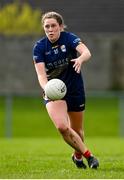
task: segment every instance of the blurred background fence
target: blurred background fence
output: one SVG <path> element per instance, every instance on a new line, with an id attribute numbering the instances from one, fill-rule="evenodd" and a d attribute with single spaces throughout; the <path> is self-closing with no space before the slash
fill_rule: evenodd
<path id="1" fill-rule="evenodd" d="M 33 137 L 50 136 L 51 134 L 54 136 L 58 136 L 45 110 L 41 96 L 41 90 L 38 83 L 32 60 L 32 49 L 35 42 L 44 35 L 40 23 L 41 16 L 43 12 L 54 10 L 62 14 L 68 27 L 67 31 L 72 31 L 81 37 L 83 42 L 88 46 L 92 54 L 92 57 L 90 61 L 83 65 L 82 69 L 87 93 L 87 106 L 85 116 L 86 135 L 91 136 L 124 136 L 124 129 L 124 79 L 124 25 L 123 21 L 124 17 L 124 0 L 93 0 L 76 0 L 78 1 L 65 0 L 61 1 L 55 0 L 54 1 L 46 0 L 41 1 L 25 0 L 19 0 L 15 1 L 11 0 L 1 0 L 0 3 L 0 79 L 0 137 Z"/>

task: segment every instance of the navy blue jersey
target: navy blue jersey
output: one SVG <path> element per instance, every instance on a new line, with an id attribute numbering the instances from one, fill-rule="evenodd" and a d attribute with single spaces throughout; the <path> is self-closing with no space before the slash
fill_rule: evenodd
<path id="1" fill-rule="evenodd" d="M 74 70 L 73 65 L 74 63 L 69 60 L 77 58 L 77 54 L 76 47 L 81 43 L 81 39 L 74 34 L 72 33 L 67 32 L 63 31 L 65 32 L 61 32 L 59 39 L 54 43 L 52 43 L 47 39 L 49 38 L 45 37 L 35 43 L 37 44 L 34 45 L 33 54 L 33 59 L 36 63 L 43 62 L 45 63 L 46 71 L 48 79 L 48 80 L 54 78 L 58 78 L 64 81 L 67 87 L 67 95 L 65 96 L 84 96 L 84 88 L 83 81 L 81 73 L 78 73 Z"/>

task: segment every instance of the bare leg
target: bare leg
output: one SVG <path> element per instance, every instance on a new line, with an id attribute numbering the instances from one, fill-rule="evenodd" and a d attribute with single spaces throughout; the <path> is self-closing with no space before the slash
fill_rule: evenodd
<path id="1" fill-rule="evenodd" d="M 84 112 L 80 111 L 82 112 L 69 112 L 68 115 L 69 113 L 70 123 L 70 127 L 75 131 L 78 133 L 84 143 L 84 123 L 83 125 L 84 121 Z"/>
<path id="2" fill-rule="evenodd" d="M 69 112 L 70 124 L 71 128 L 81 137 L 83 143 L 84 141 L 84 126 L 83 121 L 84 123 L 84 117 L 83 119 L 84 113 L 82 112 Z M 94 157 L 93 156 L 89 150 L 84 153 L 86 154 L 83 154 L 83 156 L 87 159 L 88 163 L 88 166 L 91 168 L 98 169 L 96 168 L 100 165 L 99 164 L 98 160 Z M 75 150 L 74 154 L 72 159 L 73 159 L 74 162 L 78 168 L 82 168 L 86 169 L 86 166 L 82 160 L 82 155 L 80 152 L 81 151 Z"/>
<path id="3" fill-rule="evenodd" d="M 84 143 L 83 142 L 81 138 L 78 133 L 69 126 L 67 110 L 66 102 L 62 100 L 58 100 L 60 101 L 56 101 L 47 103 L 46 107 L 49 115 L 53 122 L 55 126 L 59 131 L 63 137 L 64 140 L 78 152 L 86 158 L 88 162 L 89 167 L 97 169 L 97 168 L 99 165 L 99 163 L 97 159 L 92 156 L 91 155 L 91 154 Z M 86 168 L 82 166 L 82 168 L 83 168 L 85 169 Z"/>
<path id="4" fill-rule="evenodd" d="M 67 113 L 69 114 L 70 124 L 70 126 L 74 131 L 78 133 L 84 143 L 84 123 L 83 125 L 84 119 L 84 114 L 81 110 L 81 112 L 71 112 Z M 75 154 L 78 159 L 81 159 L 82 157 L 81 153 L 79 151 L 75 151 Z"/>
<path id="5" fill-rule="evenodd" d="M 83 155 L 87 150 L 87 148 L 83 142 L 81 138 L 76 131 L 74 131 L 70 126 L 69 128 L 68 118 L 66 102 L 62 100 L 58 101 L 54 101 L 47 103 L 46 107 L 49 115 L 53 122 L 55 126 L 59 131 L 63 137 L 66 142 L 76 150 L 82 154 Z"/>
<path id="6" fill-rule="evenodd" d="M 82 154 L 84 154 L 85 151 L 86 153 L 87 148 L 83 142 L 82 141 L 80 137 L 73 129 L 68 127 L 66 130 L 62 131 L 60 130 L 61 133 L 65 141 L 74 148 L 74 149 Z"/>

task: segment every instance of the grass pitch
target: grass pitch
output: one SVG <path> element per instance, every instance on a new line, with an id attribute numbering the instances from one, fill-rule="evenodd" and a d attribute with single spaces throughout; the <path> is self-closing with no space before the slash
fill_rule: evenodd
<path id="1" fill-rule="evenodd" d="M 77 169 L 71 160 L 72 149 L 63 141 L 61 137 L 56 138 L 37 138 L 31 139 L 33 138 L 28 138 L 0 139 L 0 178 L 3 179 L 26 179 L 24 178 L 31 179 L 89 179 L 119 179 L 124 179 L 124 155 L 123 157 L 124 149 L 124 139 L 118 138 L 96 138 L 98 137 L 92 138 L 86 138 L 86 142 L 91 150 L 96 155 L 100 162 L 100 166 L 98 170 L 93 170 L 88 168 L 85 170 L 81 169 Z"/>
<path id="2" fill-rule="evenodd" d="M 11 128 L 12 133 L 12 137 L 21 137 L 19 138 L 28 137 L 36 138 L 43 137 L 47 137 L 51 136 L 54 137 L 58 137 L 58 134 L 57 134 L 54 126 L 47 113 L 44 105 L 41 98 L 39 97 L 13 97 L 12 101 L 11 114 L 11 118 L 13 118 L 9 120 L 9 125 L 7 125 L 7 120 L 6 119 L 7 115 L 6 98 L 2 97 L 0 97 L 0 137 L 6 137 L 8 126 L 10 130 Z M 91 137 L 96 136 L 118 136 L 119 134 L 120 123 L 119 120 L 119 110 L 118 99 L 113 97 L 114 98 L 102 97 L 96 97 L 92 98 L 88 98 L 86 102 L 85 119 L 85 131 L 86 137 L 89 136 Z"/>

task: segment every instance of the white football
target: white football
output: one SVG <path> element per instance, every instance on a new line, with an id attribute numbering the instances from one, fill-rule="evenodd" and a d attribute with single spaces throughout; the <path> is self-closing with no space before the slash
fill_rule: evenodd
<path id="1" fill-rule="evenodd" d="M 65 84 L 62 80 L 58 79 L 52 79 L 48 81 L 45 87 L 45 95 L 51 100 L 59 100 L 61 99 L 66 95 L 67 89 Z"/>

